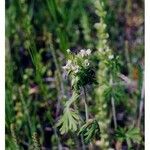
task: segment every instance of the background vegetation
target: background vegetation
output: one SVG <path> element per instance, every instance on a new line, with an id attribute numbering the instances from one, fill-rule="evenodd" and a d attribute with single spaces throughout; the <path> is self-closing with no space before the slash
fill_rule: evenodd
<path id="1" fill-rule="evenodd" d="M 47 150 L 74 150 L 99 149 L 106 150 L 110 149 L 123 150 L 144 150 L 144 0 L 95 0 L 79 0 L 6 0 L 6 99 L 5 103 L 6 109 L 6 149 L 11 150 L 33 149 L 36 150 L 40 149 Z M 89 68 L 79 65 L 83 70 L 77 74 L 70 73 L 69 76 L 63 68 L 66 64 L 67 60 L 71 57 L 74 64 L 79 62 L 81 49 L 91 49 L 91 54 L 86 58 L 91 62 Z M 99 54 L 98 49 L 110 49 L 111 54 L 108 54 L 111 61 L 107 60 L 104 55 Z M 74 103 L 74 99 L 79 99 L 75 103 L 66 109 L 66 102 L 70 102 L 70 98 Z M 67 122 L 65 128 L 61 128 L 64 122 Z M 72 121 L 62 118 L 68 118 L 73 116 Z M 85 58 L 81 58 L 81 62 L 85 60 Z M 70 49 L 69 54 L 66 49 Z"/>

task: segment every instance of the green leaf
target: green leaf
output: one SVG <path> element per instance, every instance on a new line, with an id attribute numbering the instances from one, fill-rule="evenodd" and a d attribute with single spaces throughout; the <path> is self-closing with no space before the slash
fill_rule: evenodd
<path id="1" fill-rule="evenodd" d="M 97 138 L 97 134 L 99 139 L 100 137 L 100 129 L 98 124 L 96 120 L 91 120 L 93 121 L 89 120 L 88 122 L 81 127 L 79 132 L 78 133 L 79 135 L 83 135 L 84 141 L 87 145 L 91 140 L 94 140 L 92 139 Z"/>
<path id="2" fill-rule="evenodd" d="M 128 131 L 126 132 L 126 136 L 127 138 L 132 140 L 132 141 L 136 143 L 140 143 L 141 141 L 140 131 L 139 128 L 134 127 L 130 126 L 132 127 L 129 127 Z"/>
<path id="3" fill-rule="evenodd" d="M 77 126 L 80 119 L 77 112 L 76 113 L 73 109 L 66 107 L 64 111 L 64 113 L 62 117 L 60 119 L 56 125 L 56 126 L 61 128 L 60 129 L 61 134 L 68 133 L 70 131 L 72 131 L 73 132 L 77 130 Z"/>
<path id="4" fill-rule="evenodd" d="M 135 142 L 133 143 L 138 143 L 138 145 L 141 141 L 141 137 L 139 128 L 138 128 L 131 126 L 127 129 L 128 128 L 119 128 L 116 132 L 116 137 L 119 141 L 123 141 L 126 140 L 127 141 L 129 145 L 131 145 L 131 141 Z"/>

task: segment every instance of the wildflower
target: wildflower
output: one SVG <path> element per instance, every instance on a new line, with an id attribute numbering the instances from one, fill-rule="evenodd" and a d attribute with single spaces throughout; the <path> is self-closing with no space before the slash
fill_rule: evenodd
<path id="1" fill-rule="evenodd" d="M 104 44 L 108 43 L 106 42 L 108 41 L 104 39 L 102 42 Z"/>
<path id="2" fill-rule="evenodd" d="M 112 51 L 108 48 L 104 51 L 108 52 Z"/>
<path id="3" fill-rule="evenodd" d="M 72 61 L 70 60 L 68 60 L 67 63 L 67 65 L 71 65 Z"/>
<path id="4" fill-rule="evenodd" d="M 72 61 L 70 60 L 68 60 L 66 66 L 63 66 L 63 69 L 66 70 L 70 69 L 72 65 Z"/>
<path id="5" fill-rule="evenodd" d="M 73 72 L 78 73 L 79 71 L 79 69 L 77 67 L 76 70 Z"/>
<path id="6" fill-rule="evenodd" d="M 72 69 L 76 74 L 79 70 L 79 66 L 77 65 L 73 65 L 72 68 Z"/>
<path id="7" fill-rule="evenodd" d="M 83 57 L 87 55 L 85 50 L 81 49 L 83 50 L 80 50 L 79 54 Z"/>
<path id="8" fill-rule="evenodd" d="M 101 52 L 104 50 L 101 48 L 99 48 L 98 51 Z"/>
<path id="9" fill-rule="evenodd" d="M 61 67 L 65 70 L 67 70 L 68 67 L 66 66 Z"/>
<path id="10" fill-rule="evenodd" d="M 70 53 L 71 52 L 70 49 L 65 50 L 68 52 L 66 53 Z"/>
<path id="11" fill-rule="evenodd" d="M 95 28 L 99 28 L 100 27 L 100 23 L 95 23 L 94 27 L 95 25 Z"/>
<path id="12" fill-rule="evenodd" d="M 82 58 L 83 57 L 87 56 L 91 54 L 91 50 L 89 49 L 86 50 L 82 49 L 81 51 L 80 49 L 79 56 L 80 54 Z"/>
<path id="13" fill-rule="evenodd" d="M 89 49 L 88 48 L 86 52 L 88 56 L 89 55 L 91 54 L 91 50 Z"/>
<path id="14" fill-rule="evenodd" d="M 112 60 L 114 57 L 114 55 L 110 55 L 108 56 L 109 60 Z"/>
<path id="15" fill-rule="evenodd" d="M 85 66 L 89 66 L 89 62 L 87 58 L 85 61 L 84 59 L 84 64 Z"/>

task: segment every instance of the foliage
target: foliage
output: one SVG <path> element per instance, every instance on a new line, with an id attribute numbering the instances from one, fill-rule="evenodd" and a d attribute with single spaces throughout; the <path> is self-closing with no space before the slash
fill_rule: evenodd
<path id="1" fill-rule="evenodd" d="M 122 142 L 125 141 L 127 141 L 129 147 L 131 147 L 131 142 L 138 143 L 138 145 L 141 141 L 141 137 L 139 128 L 133 127 L 135 126 L 131 126 L 127 128 L 118 128 L 118 130 L 116 132 L 116 139 Z"/>
<path id="2" fill-rule="evenodd" d="M 79 120 L 79 116 L 78 116 L 77 112 L 74 111 L 74 110 L 67 107 L 64 111 L 64 114 L 63 115 L 57 124 L 58 127 L 61 126 L 60 130 L 61 132 L 61 134 L 67 133 L 69 131 L 75 132 L 77 129 L 77 125 Z"/>
<path id="3" fill-rule="evenodd" d="M 97 121 L 95 120 L 89 120 L 88 122 L 81 127 L 78 134 L 80 135 L 84 135 L 83 136 L 85 143 L 90 143 L 94 138 L 99 139 L 100 139 L 100 129 Z"/>

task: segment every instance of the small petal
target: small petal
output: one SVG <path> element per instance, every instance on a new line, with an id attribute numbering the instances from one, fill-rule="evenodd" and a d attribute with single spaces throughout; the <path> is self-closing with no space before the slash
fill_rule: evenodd
<path id="1" fill-rule="evenodd" d="M 67 65 L 71 65 L 72 61 L 70 60 L 68 60 L 67 63 Z"/>
<path id="2" fill-rule="evenodd" d="M 71 52 L 70 49 L 65 50 L 68 52 L 66 53 L 70 53 Z"/>
<path id="3" fill-rule="evenodd" d="M 61 67 L 65 70 L 67 69 L 67 66 L 65 66 Z"/>
<path id="4" fill-rule="evenodd" d="M 79 71 L 78 67 L 74 72 L 76 73 L 80 72 Z"/>
<path id="5" fill-rule="evenodd" d="M 84 62 L 85 67 L 86 66 L 89 66 L 89 61 L 86 59 Z"/>
<path id="6" fill-rule="evenodd" d="M 87 55 L 85 50 L 81 49 L 83 50 L 80 50 L 79 54 L 83 57 Z"/>
<path id="7" fill-rule="evenodd" d="M 114 57 L 114 55 L 109 55 L 108 57 L 111 61 Z"/>
<path id="8" fill-rule="evenodd" d="M 101 48 L 99 48 L 98 51 L 101 52 L 104 50 Z"/>
<path id="9" fill-rule="evenodd" d="M 91 54 L 91 50 L 89 49 L 88 48 L 86 52 L 88 56 L 89 55 Z"/>

